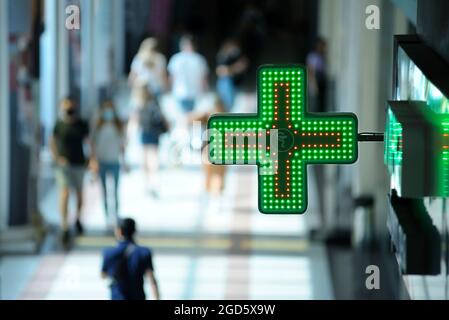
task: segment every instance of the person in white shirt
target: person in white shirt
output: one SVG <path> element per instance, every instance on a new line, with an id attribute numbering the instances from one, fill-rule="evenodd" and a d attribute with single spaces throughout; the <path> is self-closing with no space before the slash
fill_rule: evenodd
<path id="1" fill-rule="evenodd" d="M 112 226 L 117 223 L 119 206 L 118 186 L 119 180 L 121 162 L 124 163 L 125 145 L 125 131 L 123 123 L 119 118 L 112 102 L 107 100 L 101 107 L 99 116 L 94 128 L 93 135 L 91 168 L 99 174 L 103 191 L 104 208 L 108 224 Z M 112 195 L 108 185 L 107 180 L 110 175 L 113 179 L 113 186 Z M 111 216 L 111 207 L 108 202 L 110 194 L 113 198 L 114 210 Z"/>
<path id="2" fill-rule="evenodd" d="M 168 70 L 172 89 L 172 93 L 175 98 L 180 104 L 184 112 L 188 113 L 194 109 L 196 101 L 199 98 L 204 94 L 207 89 L 207 82 L 208 68 L 207 63 L 204 57 L 195 51 L 193 39 L 191 36 L 187 35 L 181 38 L 180 43 L 180 52 L 173 55 L 168 64 Z"/>

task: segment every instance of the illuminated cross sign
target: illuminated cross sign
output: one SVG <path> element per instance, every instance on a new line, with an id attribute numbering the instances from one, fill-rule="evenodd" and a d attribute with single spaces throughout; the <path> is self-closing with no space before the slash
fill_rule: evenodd
<path id="1" fill-rule="evenodd" d="M 214 164 L 252 164 L 258 166 L 259 210 L 264 213 L 281 214 L 303 213 L 307 208 L 307 176 L 306 165 L 311 164 L 347 164 L 355 162 L 357 158 L 357 117 L 350 113 L 328 114 L 323 115 L 306 112 L 307 80 L 306 73 L 303 67 L 295 65 L 280 66 L 270 65 L 259 68 L 257 84 L 258 114 L 212 115 L 208 122 L 209 136 L 209 160 Z"/>

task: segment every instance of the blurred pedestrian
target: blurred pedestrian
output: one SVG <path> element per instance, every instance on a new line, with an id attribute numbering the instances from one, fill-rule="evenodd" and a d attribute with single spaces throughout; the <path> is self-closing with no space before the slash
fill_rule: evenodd
<path id="1" fill-rule="evenodd" d="M 263 51 L 264 38 L 267 36 L 267 27 L 265 18 L 263 13 L 256 3 L 247 3 L 241 14 L 239 21 L 236 21 L 237 31 L 236 36 L 240 43 L 243 51 L 249 62 L 248 71 L 250 74 L 254 74 L 259 64 L 260 56 Z"/>
<path id="2" fill-rule="evenodd" d="M 88 138 L 89 130 L 88 124 L 80 118 L 79 111 L 74 100 L 66 98 L 61 101 L 60 107 L 61 117 L 55 124 L 50 142 L 50 146 L 54 162 L 56 163 L 56 179 L 60 189 L 60 208 L 62 223 L 62 238 L 63 244 L 67 245 L 70 239 L 68 209 L 70 190 L 74 189 L 76 193 L 77 203 L 75 229 L 78 235 L 84 232 L 81 222 L 81 215 L 83 203 L 83 180 L 87 162 L 84 150 L 84 144 Z"/>
<path id="3" fill-rule="evenodd" d="M 327 104 L 327 76 L 326 53 L 326 41 L 322 38 L 318 38 L 315 43 L 314 49 L 309 53 L 306 59 L 308 78 L 308 87 L 309 109 L 312 112 L 324 112 L 328 111 Z M 325 210 L 325 200 L 322 191 L 325 187 L 326 172 L 326 168 L 322 166 L 317 165 L 312 166 L 318 195 L 318 208 L 320 219 L 320 226 L 316 229 L 310 229 L 310 237 L 313 239 L 322 239 L 326 237 L 327 225 Z"/>
<path id="4" fill-rule="evenodd" d="M 159 155 L 158 151 L 159 143 L 159 139 L 162 134 L 168 131 L 169 126 L 163 114 L 157 99 L 147 90 L 144 88 L 142 91 L 142 96 L 144 103 L 138 112 L 138 121 L 141 133 L 141 141 L 143 148 L 143 156 L 144 168 L 146 179 L 146 183 L 149 183 L 149 188 L 152 196 L 158 197 L 158 182 L 159 160 L 158 162 Z"/>
<path id="5" fill-rule="evenodd" d="M 248 59 L 243 55 L 239 45 L 234 39 L 228 39 L 222 45 L 217 55 L 217 66 L 216 70 L 217 78 L 217 92 L 224 104 L 226 111 L 230 112 L 233 108 L 237 91 L 237 84 L 241 81 L 245 71 L 248 66 Z"/>
<path id="6" fill-rule="evenodd" d="M 221 194 L 224 189 L 225 165 L 214 165 L 209 162 L 207 156 L 209 151 L 209 147 L 207 143 L 204 143 L 202 149 L 202 156 L 203 170 L 205 175 L 204 186 L 205 189 L 208 194 L 216 196 Z M 190 122 L 200 121 L 204 130 L 206 129 L 208 120 L 211 115 L 217 113 L 225 113 L 226 109 L 223 102 L 217 94 L 214 99 L 213 105 L 211 109 L 206 111 L 198 112 L 192 112 L 189 116 Z"/>
<path id="7" fill-rule="evenodd" d="M 307 64 L 308 80 L 309 110 L 313 112 L 324 112 L 328 109 L 326 108 L 327 88 L 327 82 L 326 49 L 326 41 L 322 38 L 317 38 L 314 49 L 308 54 L 306 61 Z"/>
<path id="8" fill-rule="evenodd" d="M 168 64 L 168 69 L 173 95 L 182 108 L 184 112 L 188 113 L 193 110 L 198 99 L 204 94 L 208 87 L 207 82 L 208 68 L 206 60 L 203 56 L 196 52 L 196 50 L 193 38 L 189 35 L 184 35 L 180 41 L 180 52 L 173 55 Z"/>
<path id="9" fill-rule="evenodd" d="M 133 60 L 131 66 L 131 71 L 129 77 L 129 82 L 132 89 L 131 96 L 131 101 L 132 107 L 140 107 L 142 103 L 141 100 L 141 88 L 146 87 L 152 93 L 154 97 L 159 98 L 159 97 L 167 87 L 166 64 L 166 59 L 164 55 L 157 50 L 157 40 L 154 38 L 148 38 L 143 41 L 137 54 Z"/>
<path id="10" fill-rule="evenodd" d="M 159 301 L 160 297 L 157 280 L 155 276 L 151 249 L 137 245 L 134 238 L 136 230 L 136 223 L 132 218 L 121 219 L 116 230 L 117 246 L 103 250 L 103 262 L 101 272 L 103 278 L 109 278 L 111 281 L 110 287 L 112 300 L 145 300 L 144 281 L 146 275 L 150 281 L 153 293 L 153 298 Z"/>
<path id="11" fill-rule="evenodd" d="M 116 225 L 118 217 L 119 207 L 119 197 L 118 188 L 121 163 L 125 168 L 125 132 L 124 125 L 118 116 L 116 110 L 112 101 L 105 101 L 100 110 L 98 119 L 93 130 L 92 138 L 92 152 L 91 159 L 92 169 L 99 174 L 103 193 L 103 200 L 106 219 L 108 226 Z M 112 193 L 107 181 L 110 176 L 113 180 L 113 188 Z M 111 195 L 113 199 L 113 213 L 109 202 Z"/>

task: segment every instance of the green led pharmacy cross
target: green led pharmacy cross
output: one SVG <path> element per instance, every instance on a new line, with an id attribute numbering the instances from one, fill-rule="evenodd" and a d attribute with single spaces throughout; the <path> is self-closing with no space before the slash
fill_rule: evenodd
<path id="1" fill-rule="evenodd" d="M 306 110 L 307 79 L 305 69 L 301 66 L 294 65 L 278 66 L 267 65 L 259 68 L 257 84 L 258 114 L 233 114 L 229 115 L 219 114 L 211 116 L 208 123 L 209 135 L 209 160 L 214 164 L 252 164 L 258 166 L 259 210 L 264 213 L 277 214 L 297 214 L 305 212 L 307 208 L 307 172 L 306 168 L 308 164 L 347 164 L 355 162 L 357 158 L 357 117 L 352 113 L 327 114 L 311 113 Z"/>

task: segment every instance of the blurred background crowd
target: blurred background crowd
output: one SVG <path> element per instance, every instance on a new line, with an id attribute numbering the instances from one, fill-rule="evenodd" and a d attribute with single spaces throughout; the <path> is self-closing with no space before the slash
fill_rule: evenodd
<path id="1" fill-rule="evenodd" d="M 393 57 L 393 34 L 416 34 L 416 1 L 294 0 L 225 0 L 0 0 L 0 69 L 2 73 L 0 128 L 0 188 L 1 298 L 14 299 L 101 299 L 108 298 L 108 286 L 100 276 L 101 271 L 107 275 L 109 251 L 102 255 L 102 248 L 116 246 L 116 238 L 127 240 L 136 231 L 136 243 L 152 248 L 152 261 L 143 267 L 156 273 L 159 285 L 151 274 L 152 297 L 193 299 L 254 298 L 321 299 L 373 297 L 400 298 L 404 294 L 400 279 L 394 271 L 382 279 L 382 291 L 367 292 L 364 287 L 365 265 L 374 263 L 395 271 L 396 263 L 385 247 L 388 180 L 383 163 L 383 145 L 360 146 L 358 163 L 348 166 L 314 166 L 309 168 L 309 209 L 304 216 L 263 215 L 257 211 L 257 172 L 253 166 L 215 166 L 199 161 L 204 144 L 202 137 L 209 115 L 216 113 L 253 113 L 257 110 L 256 87 L 257 68 L 263 64 L 303 64 L 307 69 L 309 110 L 315 112 L 347 111 L 356 113 L 362 130 L 383 132 L 385 124 L 384 106 L 391 93 Z M 366 29 L 366 7 L 373 4 L 381 10 L 380 30 Z"/>

